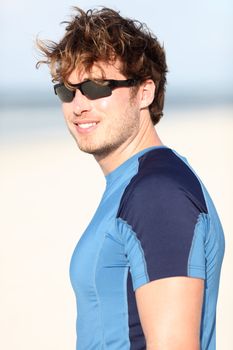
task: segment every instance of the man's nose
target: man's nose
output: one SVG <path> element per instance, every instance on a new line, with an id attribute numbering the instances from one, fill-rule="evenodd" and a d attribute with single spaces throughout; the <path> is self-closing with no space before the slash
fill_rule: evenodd
<path id="1" fill-rule="evenodd" d="M 83 95 L 79 89 L 76 89 L 74 98 L 73 103 L 73 107 L 75 115 L 76 114 L 81 114 L 82 112 L 89 111 L 91 107 L 91 104 L 89 99 L 84 95 Z"/>

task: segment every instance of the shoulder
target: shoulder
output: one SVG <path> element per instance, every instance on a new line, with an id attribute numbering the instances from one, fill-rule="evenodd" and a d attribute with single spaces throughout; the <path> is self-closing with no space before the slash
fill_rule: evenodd
<path id="1" fill-rule="evenodd" d="M 204 220 L 207 210 L 201 186 L 198 179 L 185 162 L 169 149 L 165 149 L 161 152 L 148 152 L 145 157 L 140 158 L 138 172 L 131 180 L 122 197 L 117 216 L 118 231 L 122 238 L 131 267 L 135 289 L 143 283 L 164 277 L 177 276 L 188 276 L 190 267 L 189 260 L 191 250 L 198 251 L 197 267 L 202 273 L 192 273 L 193 276 L 204 276 L 204 246 L 202 238 L 206 231 Z M 145 278 L 142 269 L 148 272 Z M 143 282 L 140 276 L 144 276 Z"/>
<path id="2" fill-rule="evenodd" d="M 137 174 L 132 178 L 130 183 L 126 188 L 122 196 L 118 212 L 118 217 L 124 216 L 129 212 L 136 211 L 142 213 L 146 211 L 152 212 L 164 210 L 173 212 L 178 209 L 181 213 L 187 205 L 196 207 L 197 211 L 206 213 L 207 209 L 204 197 L 200 183 L 197 177 L 186 163 L 169 148 L 164 149 L 156 149 L 148 152 L 139 159 L 139 166 Z"/>

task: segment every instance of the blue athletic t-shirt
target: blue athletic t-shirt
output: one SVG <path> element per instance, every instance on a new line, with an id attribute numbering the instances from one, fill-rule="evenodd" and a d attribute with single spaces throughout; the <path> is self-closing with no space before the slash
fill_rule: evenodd
<path id="1" fill-rule="evenodd" d="M 166 146 L 155 146 L 143 150 L 130 158 L 106 176 L 106 188 L 95 214 L 89 225 L 81 237 L 73 253 L 70 266 L 70 275 L 77 302 L 77 350 L 146 350 L 146 344 L 136 305 L 135 290 L 144 284 L 157 279 L 173 276 L 186 276 L 205 279 L 205 288 L 201 324 L 200 341 L 202 350 L 215 350 L 216 346 L 215 338 L 216 310 L 221 266 L 224 253 L 224 237 L 222 227 L 214 205 L 206 189 L 185 158 Z"/>

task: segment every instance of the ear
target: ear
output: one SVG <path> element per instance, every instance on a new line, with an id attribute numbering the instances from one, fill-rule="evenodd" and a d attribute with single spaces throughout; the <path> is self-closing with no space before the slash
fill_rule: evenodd
<path id="1" fill-rule="evenodd" d="M 155 89 L 156 89 L 154 81 L 150 79 L 144 81 L 141 86 L 141 96 L 140 107 L 143 109 L 149 107 L 152 102 L 153 102 L 155 94 Z"/>

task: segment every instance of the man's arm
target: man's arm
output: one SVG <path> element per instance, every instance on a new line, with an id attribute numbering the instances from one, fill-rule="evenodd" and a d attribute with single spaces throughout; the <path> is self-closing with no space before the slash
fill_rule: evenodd
<path id="1" fill-rule="evenodd" d="M 147 350 L 199 350 L 199 337 L 204 285 L 204 280 L 206 276 L 206 265 L 205 246 L 209 228 L 209 216 L 202 188 L 196 176 L 171 150 L 165 150 L 150 152 L 143 159 L 138 177 L 132 181 L 122 199 L 118 214 L 118 229 L 123 242 L 128 260 L 140 318 L 147 345 Z"/>
<path id="2" fill-rule="evenodd" d="M 204 283 L 204 279 L 185 277 L 170 277 L 156 280 L 143 285 L 135 290 L 136 298 L 139 315 L 142 327 L 146 340 L 147 350 L 200 350 L 199 339 Z"/>

